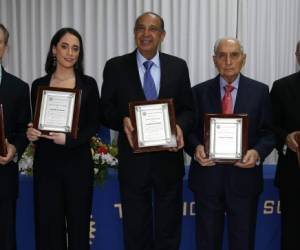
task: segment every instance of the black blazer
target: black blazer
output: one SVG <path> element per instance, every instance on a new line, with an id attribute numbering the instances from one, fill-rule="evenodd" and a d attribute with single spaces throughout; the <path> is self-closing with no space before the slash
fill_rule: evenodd
<path id="1" fill-rule="evenodd" d="M 300 92 L 300 72 L 299 72 L 278 80 L 274 82 L 271 92 L 271 96 L 273 111 L 273 120 L 274 129 L 277 139 L 277 143 L 276 147 L 278 151 L 279 157 L 277 167 L 275 182 L 282 188 L 300 188 L 300 169 L 297 163 L 297 157 L 295 153 L 288 149 L 287 148 L 285 156 L 283 153 L 283 146 L 284 146 L 286 137 L 289 133 L 300 130 L 300 116 L 299 114 L 300 100 L 299 96 Z"/>
<path id="2" fill-rule="evenodd" d="M 214 193 L 221 187 L 224 180 L 224 175 L 228 175 L 231 188 L 242 194 L 257 193 L 261 191 L 263 182 L 262 173 L 262 163 L 265 158 L 272 150 L 275 143 L 275 139 L 271 130 L 271 109 L 268 86 L 246 77 L 241 74 L 239 84 L 234 110 L 234 113 L 247 113 L 249 120 L 249 126 L 248 143 L 249 149 L 256 149 L 261 158 L 261 165 L 254 168 L 248 169 L 244 169 L 228 165 L 225 166 L 218 164 L 212 168 L 202 167 L 194 160 L 192 160 L 189 178 L 190 187 L 194 190 L 201 192 Z M 192 158 L 196 147 L 200 144 L 204 144 L 203 139 L 203 119 L 204 113 L 222 113 L 221 96 L 220 89 L 219 76 L 200 84 L 196 85 L 193 89 L 197 111 L 196 110 L 197 119 L 195 131 L 189 135 L 188 139 L 187 150 Z"/>
<path id="3" fill-rule="evenodd" d="M 103 76 L 103 82 L 101 96 L 102 118 L 104 125 L 120 132 L 118 141 L 120 166 L 119 177 L 135 180 L 141 177 L 144 173 L 145 168 L 142 166 L 158 166 L 159 170 L 158 176 L 162 175 L 167 179 L 171 181 L 177 180 L 183 175 L 184 171 L 183 164 L 184 166 L 182 150 L 176 153 L 170 152 L 160 152 L 133 154 L 123 129 L 123 118 L 128 116 L 128 103 L 131 101 L 145 100 L 145 97 L 139 75 L 136 57 L 136 51 L 129 54 L 114 58 L 108 61 L 105 66 Z M 176 122 L 182 129 L 186 136 L 193 123 L 193 103 L 188 70 L 187 66 L 184 60 L 170 55 L 159 53 L 161 69 L 161 76 L 159 98 L 173 98 L 175 104 Z"/>
<path id="4" fill-rule="evenodd" d="M 77 139 L 73 139 L 70 134 L 66 134 L 66 145 L 58 145 L 47 139 L 42 138 L 35 142 L 36 148 L 34 163 L 34 172 L 38 170 L 45 171 L 53 170 L 69 166 L 87 168 L 89 172 L 93 166 L 90 149 L 90 138 L 95 135 L 99 128 L 99 93 L 96 81 L 92 77 L 76 74 L 76 88 L 81 89 L 82 91 L 79 121 Z M 35 109 L 38 86 L 48 86 L 51 79 L 51 75 L 47 75 L 34 81 L 32 85 L 31 96 L 32 108 L 33 112 Z"/>
<path id="5" fill-rule="evenodd" d="M 2 68 L 2 78 L 0 88 L 0 101 L 3 105 L 5 135 L 9 142 L 15 146 L 17 150 L 18 158 L 20 158 L 28 142 L 26 138 L 26 133 L 27 125 L 30 120 L 30 110 L 29 87 L 26 83 L 14 76 L 8 73 Z M 18 164 L 12 161 L 4 166 L 0 166 L 0 199 L 5 198 L 13 199 L 17 196 L 18 182 Z"/>

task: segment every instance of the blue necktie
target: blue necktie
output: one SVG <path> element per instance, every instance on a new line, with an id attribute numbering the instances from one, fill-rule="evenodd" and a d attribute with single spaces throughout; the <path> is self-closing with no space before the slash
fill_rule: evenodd
<path id="1" fill-rule="evenodd" d="M 152 67 L 154 63 L 151 61 L 145 61 L 143 64 L 146 70 L 145 74 L 144 75 L 144 85 L 143 87 L 145 96 L 147 100 L 153 100 L 157 99 L 157 94 L 154 81 L 151 74 L 151 67 Z"/>

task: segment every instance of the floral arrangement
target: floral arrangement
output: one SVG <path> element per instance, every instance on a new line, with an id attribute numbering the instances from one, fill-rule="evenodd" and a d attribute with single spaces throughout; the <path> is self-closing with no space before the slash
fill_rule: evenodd
<path id="1" fill-rule="evenodd" d="M 104 144 L 99 137 L 96 136 L 91 138 L 91 148 L 94 165 L 94 174 L 95 182 L 101 185 L 103 184 L 106 178 L 108 170 L 108 167 L 111 167 L 116 168 L 118 165 L 118 159 L 116 158 L 118 153 L 117 146 L 115 141 L 112 142 L 112 144 Z"/>
<path id="2" fill-rule="evenodd" d="M 107 175 L 108 171 L 108 167 L 117 168 L 118 164 L 117 154 L 118 154 L 117 146 L 115 141 L 112 142 L 112 144 L 104 144 L 98 136 L 91 137 L 91 151 L 93 159 L 94 165 L 94 173 L 95 183 L 103 185 Z M 27 147 L 21 158 L 19 162 L 19 170 L 20 174 L 25 175 L 32 176 L 33 156 L 34 156 L 35 146 L 32 142 Z"/>
<path id="3" fill-rule="evenodd" d="M 33 167 L 33 158 L 35 150 L 35 145 L 32 143 L 30 143 L 25 150 L 19 162 L 19 170 L 20 174 L 25 175 L 32 176 L 33 172 L 32 165 Z"/>

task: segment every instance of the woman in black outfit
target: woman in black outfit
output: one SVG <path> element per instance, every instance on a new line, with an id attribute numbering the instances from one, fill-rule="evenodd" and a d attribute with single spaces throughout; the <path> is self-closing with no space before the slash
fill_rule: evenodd
<path id="1" fill-rule="evenodd" d="M 99 93 L 96 81 L 91 77 L 83 74 L 83 46 L 80 34 L 72 28 L 61 28 L 52 38 L 46 62 L 45 68 L 47 75 L 34 81 L 32 85 L 31 99 L 34 112 L 38 86 L 45 86 L 67 88 L 71 89 L 77 88 L 82 91 L 78 132 L 76 140 L 69 133 L 52 132 L 48 135 L 42 135 L 41 131 L 34 129 L 30 123 L 27 132 L 28 139 L 36 144 L 33 169 L 34 179 L 35 218 L 36 234 L 36 250 L 84 250 L 89 249 L 89 224 L 92 205 L 93 177 L 93 162 L 90 147 L 90 139 L 97 131 L 99 127 Z"/>

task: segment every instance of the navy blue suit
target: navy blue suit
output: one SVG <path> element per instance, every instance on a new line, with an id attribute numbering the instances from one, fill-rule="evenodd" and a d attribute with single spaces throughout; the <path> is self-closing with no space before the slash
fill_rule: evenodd
<path id="1" fill-rule="evenodd" d="M 281 211 L 281 250 L 294 250 L 299 249 L 299 243 L 300 241 L 298 231 L 299 231 L 300 215 L 300 201 L 298 197 L 300 193 L 300 169 L 298 165 L 296 153 L 288 148 L 284 154 L 284 147 L 287 135 L 292 132 L 300 130 L 300 118 L 299 113 L 300 101 L 299 97 L 300 89 L 300 71 L 291 75 L 285 77 L 274 82 L 271 92 L 271 96 L 273 111 L 273 119 L 274 131 L 277 139 L 277 143 L 276 147 L 278 151 L 279 159 L 278 157 L 276 176 L 276 184 L 279 188 Z"/>
<path id="2" fill-rule="evenodd" d="M 2 68 L 2 76 L 0 88 L 0 102 L 3 106 L 4 119 L 5 135 L 9 142 L 15 146 L 19 159 L 22 154 L 27 144 L 26 133 L 27 125 L 30 120 L 31 113 L 30 110 L 29 85 L 18 78 L 8 73 Z M 16 249 L 15 238 L 15 204 L 18 193 L 18 165 L 14 160 L 4 165 L 0 165 L 0 250 L 11 250 Z"/>
<path id="3" fill-rule="evenodd" d="M 271 108 L 268 87 L 261 83 L 240 75 L 239 85 L 234 109 L 234 113 L 247 113 L 249 120 L 248 149 L 255 149 L 258 153 L 260 157 L 260 164 L 253 168 L 246 169 L 237 167 L 230 164 L 217 164 L 216 166 L 208 167 L 201 166 L 198 162 L 192 159 L 189 176 L 189 185 L 194 193 L 196 202 L 196 221 L 197 243 L 198 249 L 205 250 L 213 250 L 221 249 L 224 224 L 224 213 L 227 213 L 229 225 L 229 242 L 231 250 L 247 250 L 254 249 L 254 245 L 255 225 L 258 196 L 263 187 L 262 164 L 265 157 L 272 151 L 275 142 L 274 137 L 271 131 Z M 189 135 L 186 148 L 189 154 L 193 157 L 196 147 L 200 144 L 204 145 L 203 138 L 203 117 L 205 113 L 222 113 L 220 86 L 220 76 L 193 87 L 196 107 L 197 123 L 194 132 Z"/>
<path id="4" fill-rule="evenodd" d="M 108 127 L 119 131 L 118 145 L 119 149 L 119 173 L 120 189 L 122 205 L 125 249 L 132 250 L 142 250 L 165 249 L 174 250 L 179 248 L 181 229 L 182 205 L 182 179 L 184 171 L 183 151 L 173 152 L 168 151 L 134 154 L 129 144 L 122 125 L 123 118 L 128 116 L 128 105 L 129 101 L 145 100 L 143 89 L 139 76 L 135 52 L 114 58 L 107 62 L 104 69 L 101 98 L 102 123 Z M 184 135 L 188 134 L 189 130 L 192 126 L 194 118 L 192 96 L 187 65 L 182 59 L 159 52 L 161 72 L 159 98 L 173 98 L 176 116 L 176 123 L 182 128 Z M 154 203 L 152 209 L 152 194 L 154 198 Z"/>

